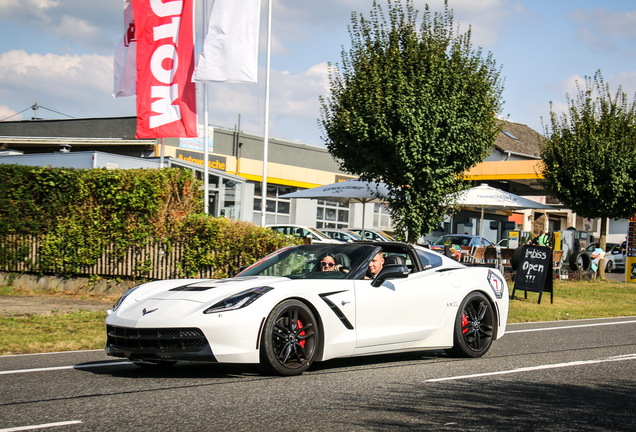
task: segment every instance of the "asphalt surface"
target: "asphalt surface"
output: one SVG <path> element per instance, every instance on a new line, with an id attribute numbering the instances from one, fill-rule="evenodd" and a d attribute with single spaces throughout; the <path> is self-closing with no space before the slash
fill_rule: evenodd
<path id="1" fill-rule="evenodd" d="M 0 430 L 33 430 L 70 431 L 384 431 L 392 430 L 482 431 L 636 431 L 636 321 L 635 317 L 509 325 L 507 335 L 495 343 L 485 357 L 477 359 L 454 359 L 440 351 L 336 360 L 315 364 L 301 376 L 286 378 L 262 376 L 254 366 L 179 363 L 170 369 L 161 372 L 144 369 L 123 360 L 106 357 L 102 351 L 93 351 L 0 357 Z"/>

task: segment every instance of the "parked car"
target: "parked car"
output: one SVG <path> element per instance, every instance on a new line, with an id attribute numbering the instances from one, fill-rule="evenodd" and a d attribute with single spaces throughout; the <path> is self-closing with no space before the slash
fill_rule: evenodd
<path id="1" fill-rule="evenodd" d="M 444 253 L 444 246 L 447 244 L 456 245 L 466 247 L 495 247 L 488 239 L 479 236 L 473 235 L 447 234 L 442 236 L 431 245 L 431 249 L 440 252 Z"/>
<path id="2" fill-rule="evenodd" d="M 388 241 L 395 241 L 395 239 L 382 231 L 378 230 L 365 228 L 364 231 L 364 240 L 387 242 Z M 347 229 L 361 236 L 362 236 L 362 229 L 354 228 Z"/>
<path id="3" fill-rule="evenodd" d="M 321 232 L 331 238 L 343 242 L 348 242 L 361 241 L 363 237 L 351 231 L 343 229 L 326 228 L 324 229 L 320 229 Z"/>
<path id="4" fill-rule="evenodd" d="M 312 243 L 323 244 L 336 244 L 341 242 L 330 238 L 315 228 L 305 226 L 297 225 L 267 225 L 267 227 L 284 234 L 291 235 L 295 235 L 303 238 L 312 237 Z"/>
<path id="5" fill-rule="evenodd" d="M 106 321 L 106 353 L 111 356 L 127 358 L 139 366 L 160 370 L 172 366 L 178 361 L 260 364 L 266 373 L 285 375 L 299 375 L 317 361 L 364 355 L 443 349 L 453 356 L 473 358 L 485 355 L 494 341 L 505 335 L 509 306 L 508 285 L 499 270 L 481 267 L 468 267 L 418 246 L 394 242 L 359 242 L 321 245 L 315 244 L 283 248 L 258 261 L 231 279 L 185 279 L 154 281 L 140 285 L 126 292 L 107 314 Z M 373 280 L 365 279 L 370 263 L 379 251 L 384 254 L 385 264 Z M 338 270 L 322 271 L 322 259 L 327 256 L 334 257 L 340 266 Z"/>
<path id="6" fill-rule="evenodd" d="M 497 247 L 502 248 L 507 248 L 508 246 L 508 239 L 506 238 L 499 240 L 496 244 Z"/>
<path id="7" fill-rule="evenodd" d="M 605 272 L 609 273 L 615 270 L 625 270 L 625 258 L 626 244 L 624 241 L 622 244 L 614 243 L 606 243 L 605 266 Z M 599 243 L 593 243 L 586 247 L 585 251 L 592 253 L 595 249 L 599 247 Z"/>

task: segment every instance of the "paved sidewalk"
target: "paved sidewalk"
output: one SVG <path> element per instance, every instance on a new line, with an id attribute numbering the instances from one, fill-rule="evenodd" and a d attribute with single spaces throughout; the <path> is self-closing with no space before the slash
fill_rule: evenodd
<path id="1" fill-rule="evenodd" d="M 605 273 L 605 275 L 606 279 L 607 279 L 620 282 L 625 282 L 625 274 L 624 272 L 620 273 L 616 272 L 611 272 L 613 273 Z"/>

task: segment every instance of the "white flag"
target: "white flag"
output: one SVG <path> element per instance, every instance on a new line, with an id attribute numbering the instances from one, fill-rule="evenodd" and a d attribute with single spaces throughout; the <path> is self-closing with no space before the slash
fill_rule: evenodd
<path id="1" fill-rule="evenodd" d="M 131 0 L 124 0 L 124 36 L 119 44 L 115 55 L 114 66 L 114 97 L 133 96 L 136 94 L 136 45 L 133 10 Z"/>
<path id="2" fill-rule="evenodd" d="M 258 43 L 260 8 L 261 0 L 214 0 L 212 4 L 207 32 L 193 77 L 193 81 L 199 82 L 218 81 L 235 83 L 244 82 L 256 83 L 258 68 Z"/>

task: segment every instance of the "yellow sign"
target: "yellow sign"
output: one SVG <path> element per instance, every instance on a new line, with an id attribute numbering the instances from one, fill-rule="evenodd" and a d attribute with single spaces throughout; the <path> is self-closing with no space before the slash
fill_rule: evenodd
<path id="1" fill-rule="evenodd" d="M 515 249 L 520 246 L 519 243 L 519 234 L 521 234 L 517 231 L 510 231 L 508 235 L 508 248 Z"/>
<path id="2" fill-rule="evenodd" d="M 554 250 L 557 251 L 561 250 L 561 232 L 555 232 L 554 235 Z"/>
<path id="3" fill-rule="evenodd" d="M 626 282 L 636 283 L 636 216 L 634 216 L 629 219 L 627 237 L 626 247 L 625 268 L 625 274 Z"/>

